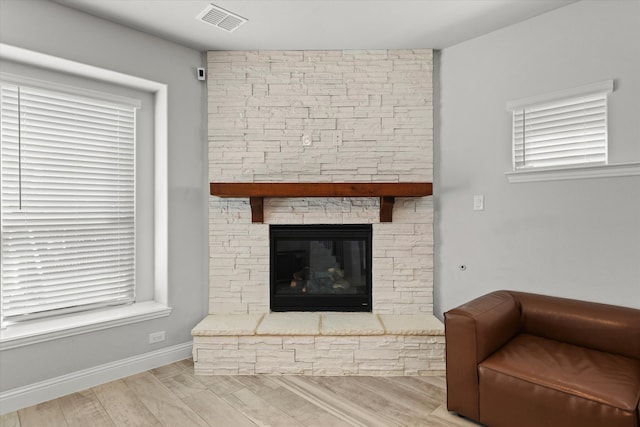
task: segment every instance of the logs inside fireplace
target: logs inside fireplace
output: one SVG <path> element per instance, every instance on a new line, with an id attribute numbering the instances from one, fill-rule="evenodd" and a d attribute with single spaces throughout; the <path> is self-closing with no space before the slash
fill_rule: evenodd
<path id="1" fill-rule="evenodd" d="M 372 229 L 371 224 L 357 225 L 270 225 L 270 307 L 272 311 L 371 311 L 371 269 L 372 251 L 371 247 Z"/>

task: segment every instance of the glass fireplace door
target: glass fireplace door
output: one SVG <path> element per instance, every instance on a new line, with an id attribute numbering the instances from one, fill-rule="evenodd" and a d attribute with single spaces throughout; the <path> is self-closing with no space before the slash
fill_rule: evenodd
<path id="1" fill-rule="evenodd" d="M 371 311 L 371 225 L 272 225 L 270 229 L 271 247 L 271 311 Z"/>

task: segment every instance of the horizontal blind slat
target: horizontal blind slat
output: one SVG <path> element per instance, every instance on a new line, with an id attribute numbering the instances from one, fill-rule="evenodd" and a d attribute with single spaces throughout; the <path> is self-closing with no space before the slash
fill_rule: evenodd
<path id="1" fill-rule="evenodd" d="M 93 282 L 91 286 L 84 286 L 79 290 L 77 286 L 69 285 L 48 286 L 43 289 L 36 288 L 20 291 L 19 295 L 16 291 L 15 300 L 27 300 L 39 294 L 56 298 L 64 297 L 65 296 L 74 297 L 74 294 L 80 294 L 90 292 L 93 290 L 99 290 L 103 291 L 107 290 L 113 293 L 129 293 L 127 288 L 129 281 L 125 277 L 115 282 L 110 278 L 107 280 L 97 281 Z"/>
<path id="2" fill-rule="evenodd" d="M 74 284 L 79 285 L 78 289 L 83 289 L 91 285 L 92 282 L 99 279 L 107 281 L 111 283 L 124 276 L 128 279 L 127 274 L 133 272 L 133 265 L 124 263 L 118 273 L 114 272 L 114 265 L 106 265 L 100 268 L 96 268 L 91 266 L 87 266 L 64 270 L 54 270 L 46 273 L 46 281 L 42 275 L 37 275 L 25 276 L 24 283 L 14 284 L 13 288 L 23 290 L 36 288 L 45 289 L 49 286 L 66 285 Z"/>
<path id="3" fill-rule="evenodd" d="M 527 139 L 526 145 L 528 149 L 533 149 L 540 146 L 560 145 L 566 143 L 574 143 L 578 144 L 581 142 L 592 142 L 597 141 L 601 146 L 603 138 L 607 135 L 601 130 L 584 133 L 560 133 L 552 137 Z"/>

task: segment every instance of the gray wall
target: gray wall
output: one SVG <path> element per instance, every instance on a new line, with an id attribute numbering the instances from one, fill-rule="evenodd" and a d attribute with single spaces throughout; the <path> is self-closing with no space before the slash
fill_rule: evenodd
<path id="1" fill-rule="evenodd" d="M 169 116 L 169 303 L 173 308 L 172 316 L 0 352 L 0 390 L 7 390 L 84 369 L 190 341 L 190 329 L 206 315 L 207 275 L 207 199 L 206 94 L 205 85 L 195 79 L 195 68 L 205 63 L 202 53 L 84 14 L 48 1 L 2 1 L 0 8 L 0 42 L 169 84 Z M 167 338 L 163 343 L 148 345 L 148 333 L 165 329 Z"/>
<path id="2" fill-rule="evenodd" d="M 442 51 L 440 59 L 438 133 L 435 150 L 436 234 L 436 314 L 492 289 L 511 288 L 631 306 L 640 308 L 640 177 L 614 178 L 509 185 L 503 173 L 510 169 L 510 118 L 504 106 L 510 100 L 615 77 L 617 89 L 610 97 L 610 157 L 612 162 L 640 161 L 640 62 L 637 42 L 640 38 L 640 2 L 583 1 Z M 169 84 L 169 247 L 170 304 L 175 308 L 171 317 L 0 352 L 0 390 L 6 390 L 190 340 L 189 330 L 206 314 L 206 162 L 205 87 L 193 78 L 195 68 L 204 62 L 200 53 L 48 2 L 0 0 L 0 41 L 5 43 L 127 73 Z M 167 341 L 151 346 L 147 344 L 147 333 L 166 329 Z M 485 194 L 486 211 L 472 212 L 472 194 Z M 467 271 L 458 271 L 458 264 L 467 264 Z"/>
<path id="3" fill-rule="evenodd" d="M 583 1 L 440 51 L 438 114 L 436 118 L 435 175 L 436 212 L 435 285 L 436 315 L 470 299 L 496 289 L 514 289 L 640 308 L 640 176 L 629 177 L 509 184 L 503 174 L 510 169 L 510 115 L 505 108 L 507 101 L 614 78 L 616 87 L 609 99 L 609 129 L 610 163 L 640 162 L 640 1 Z M 485 211 L 472 211 L 473 194 L 485 195 Z M 461 263 L 467 266 L 466 272 L 457 268 Z"/>

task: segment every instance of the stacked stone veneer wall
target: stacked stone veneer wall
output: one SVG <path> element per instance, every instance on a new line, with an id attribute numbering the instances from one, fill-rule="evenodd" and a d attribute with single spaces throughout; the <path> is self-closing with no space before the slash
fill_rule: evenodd
<path id="1" fill-rule="evenodd" d="M 432 50 L 331 51 L 241 51 L 208 53 L 208 107 L 209 179 L 218 182 L 432 182 Z M 210 277 L 209 313 L 265 313 L 269 311 L 269 224 L 373 223 L 373 313 L 390 314 L 432 312 L 433 205 L 431 197 L 396 199 L 392 223 L 379 223 L 379 202 L 376 198 L 284 199 L 265 199 L 265 224 L 252 224 L 248 199 L 223 199 L 211 196 L 209 207 Z M 311 137 L 311 146 L 302 146 L 303 135 Z"/>
<path id="2" fill-rule="evenodd" d="M 244 375 L 267 374 L 323 375 L 349 376 L 354 375 L 398 376 L 422 376 L 443 375 L 445 371 L 444 352 L 444 335 L 427 336 L 396 335 L 372 336 L 228 336 L 194 337 L 194 363 L 196 375 Z"/>

